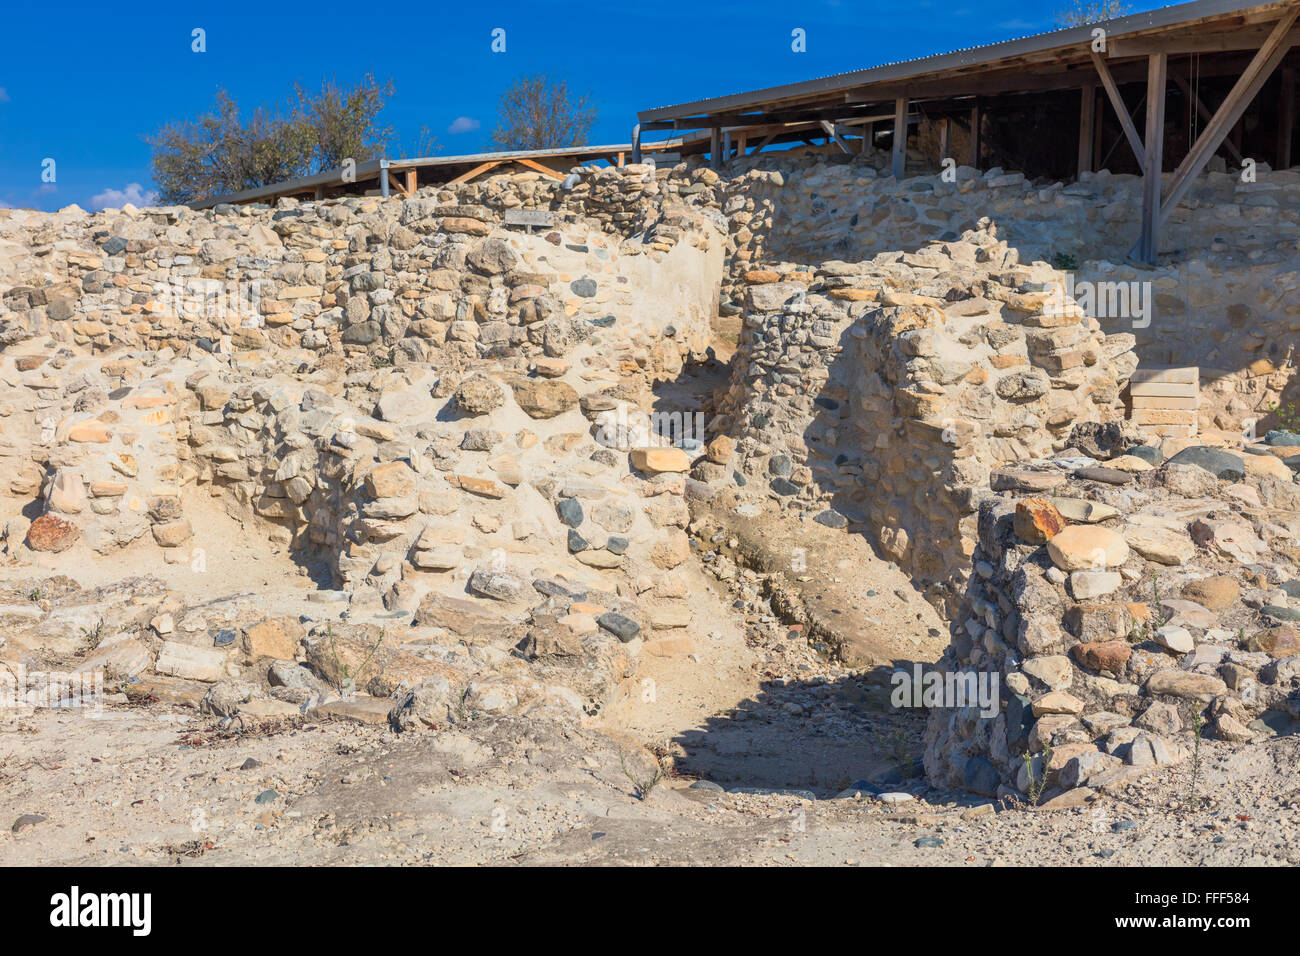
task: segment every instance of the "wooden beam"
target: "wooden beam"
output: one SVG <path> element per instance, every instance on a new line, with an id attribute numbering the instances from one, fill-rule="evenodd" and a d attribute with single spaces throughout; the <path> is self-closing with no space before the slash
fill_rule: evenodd
<path id="1" fill-rule="evenodd" d="M 1096 121 L 1096 84 L 1084 85 L 1081 91 L 1078 150 L 1077 154 L 1076 175 L 1081 176 L 1084 172 L 1092 171 L 1092 163 L 1094 132 Z"/>
<path id="2" fill-rule="evenodd" d="M 907 98 L 898 98 L 895 103 L 893 134 L 891 171 L 895 179 L 903 179 L 905 175 L 908 103 Z"/>
<path id="3" fill-rule="evenodd" d="M 1189 83 L 1176 73 L 1171 75 L 1174 81 L 1188 98 L 1190 103 L 1196 110 L 1201 119 L 1208 123 L 1212 118 L 1212 114 L 1192 88 Z M 1243 160 L 1241 152 L 1229 139 L 1222 144 L 1232 155 L 1239 166 Z"/>
<path id="4" fill-rule="evenodd" d="M 980 160 L 981 148 L 981 131 L 982 123 L 981 104 L 978 96 L 971 107 L 969 124 L 970 130 L 969 157 L 969 166 L 978 169 Z"/>
<path id="5" fill-rule="evenodd" d="M 1176 170 L 1167 196 L 1160 209 L 1161 220 L 1167 219 L 1228 133 L 1246 110 L 1270 75 L 1290 49 L 1289 32 L 1300 14 L 1300 8 L 1294 8 L 1279 21 L 1204 130 Z"/>
<path id="6" fill-rule="evenodd" d="M 448 182 L 447 185 L 458 185 L 469 181 L 481 174 L 501 164 L 504 160 L 494 160 L 479 164 L 466 172 L 461 174 Z"/>
<path id="7" fill-rule="evenodd" d="M 404 192 L 407 197 L 411 197 L 415 196 L 418 186 L 418 180 L 417 169 L 413 167 L 405 171 L 405 187 Z"/>
<path id="8" fill-rule="evenodd" d="M 520 158 L 512 160 L 533 170 L 541 173 L 551 178 L 559 180 L 565 179 L 567 174 L 558 171 L 535 160 L 528 158 Z"/>
<path id="9" fill-rule="evenodd" d="M 1119 119 L 1122 128 L 1140 167 L 1145 167 L 1145 158 L 1144 149 L 1140 137 L 1109 68 L 1103 58 L 1095 51 L 1091 55 L 1096 70 L 1103 86 Z"/>
<path id="10" fill-rule="evenodd" d="M 715 171 L 721 168 L 721 152 L 722 148 L 721 137 L 721 127 L 716 125 L 711 127 L 710 136 L 710 165 Z"/>
<path id="11" fill-rule="evenodd" d="M 762 139 L 753 149 L 749 155 L 759 154 L 767 146 L 772 143 L 779 134 L 780 133 L 774 132 Z"/>
<path id="12" fill-rule="evenodd" d="M 943 117 L 940 122 L 939 139 L 939 157 L 941 163 L 948 158 L 950 147 L 950 139 L 951 121 L 949 117 Z"/>
<path id="13" fill-rule="evenodd" d="M 1119 38 L 1109 41 L 1107 53 L 1110 59 L 1147 56 L 1160 51 L 1171 56 L 1205 53 L 1252 51 L 1259 49 L 1268 36 L 1267 30 L 1252 29 L 1248 31 L 1169 37 Z M 1292 30 L 1290 38 L 1291 44 L 1300 43 L 1300 30 Z"/>
<path id="14" fill-rule="evenodd" d="M 1139 256 L 1144 263 L 1155 264 L 1158 258 L 1161 220 L 1160 213 L 1167 72 L 1167 54 L 1157 53 L 1148 57 L 1148 77 L 1146 103 L 1145 153 L 1143 167 L 1143 217 Z"/>
<path id="15" fill-rule="evenodd" d="M 1297 70 L 1289 67 L 1282 70 L 1279 103 L 1278 141 L 1277 152 L 1277 169 L 1288 169 L 1292 164 L 1292 144 L 1294 136 L 1295 117 L 1297 106 L 1296 90 L 1297 84 Z"/>
<path id="16" fill-rule="evenodd" d="M 852 154 L 853 150 L 849 146 L 836 128 L 835 124 L 829 121 L 822 120 L 819 124 L 827 134 L 840 148 L 845 154 Z"/>

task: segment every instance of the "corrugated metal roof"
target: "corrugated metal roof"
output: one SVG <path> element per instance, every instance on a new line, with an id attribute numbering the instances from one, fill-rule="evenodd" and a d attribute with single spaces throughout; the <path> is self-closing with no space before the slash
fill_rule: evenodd
<path id="1" fill-rule="evenodd" d="M 864 69 L 839 73 L 800 82 L 640 111 L 637 117 L 643 122 L 679 118 L 735 109 L 779 99 L 785 99 L 860 86 L 884 81 L 908 79 L 919 75 L 995 62 L 1002 59 L 1087 43 L 1093 38 L 1091 32 L 1099 23 L 1034 34 L 988 45 L 966 48 L 907 60 L 895 61 Z M 1196 0 L 1105 21 L 1110 37 L 1174 27 L 1198 19 L 1287 7 L 1287 2 L 1262 3 L 1239 0 Z"/>

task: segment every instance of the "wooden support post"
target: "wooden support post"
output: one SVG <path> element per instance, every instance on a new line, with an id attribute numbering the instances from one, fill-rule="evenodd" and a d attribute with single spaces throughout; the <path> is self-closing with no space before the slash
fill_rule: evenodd
<path id="1" fill-rule="evenodd" d="M 1122 128 L 1140 167 L 1145 168 L 1145 159 L 1142 142 L 1132 118 L 1109 69 L 1104 59 L 1094 50 L 1091 54 L 1093 62 L 1103 86 L 1119 119 Z"/>
<path id="2" fill-rule="evenodd" d="M 1103 150 L 1104 144 L 1102 116 L 1104 105 L 1100 98 L 1100 91 L 1094 90 L 1094 97 L 1095 104 L 1094 111 L 1095 120 L 1094 124 L 1092 154 L 1092 162 L 1091 167 L 1093 171 L 1100 171 L 1103 160 Z"/>
<path id="3" fill-rule="evenodd" d="M 1155 265 L 1158 256 L 1160 236 L 1160 212 L 1167 69 L 1167 54 L 1158 53 L 1148 56 L 1146 125 L 1144 142 L 1142 232 L 1139 248 L 1139 258 L 1144 262 Z"/>
<path id="4" fill-rule="evenodd" d="M 1160 210 L 1160 219 L 1165 220 L 1186 193 L 1232 127 L 1240 118 L 1268 78 L 1288 52 L 1291 42 L 1288 33 L 1300 15 L 1300 9 L 1294 9 L 1279 21 L 1234 86 L 1221 106 L 1176 170 L 1168 192 Z"/>
<path id="5" fill-rule="evenodd" d="M 981 148 L 981 135 L 982 117 L 980 101 L 977 97 L 970 111 L 970 137 L 969 166 L 978 169 L 980 160 Z"/>
<path id="6" fill-rule="evenodd" d="M 747 154 L 748 142 L 748 138 L 746 132 L 738 132 L 736 135 L 736 146 L 735 153 L 736 157 L 742 157 Z"/>
<path id="7" fill-rule="evenodd" d="M 1279 106 L 1277 169 L 1288 169 L 1292 164 L 1292 152 L 1297 104 L 1296 96 L 1297 74 L 1295 69 L 1288 67 L 1281 70 L 1281 84 Z"/>
<path id="8" fill-rule="evenodd" d="M 617 160 L 617 166 L 622 169 L 625 165 L 625 151 L 619 151 L 616 158 Z"/>
<path id="9" fill-rule="evenodd" d="M 416 168 L 410 168 L 405 173 L 405 186 L 404 193 L 409 198 L 415 196 L 418 186 L 418 177 Z"/>
<path id="10" fill-rule="evenodd" d="M 895 179 L 902 180 L 905 176 L 908 106 L 908 98 L 897 98 L 895 105 L 893 135 L 891 172 Z"/>
<path id="11" fill-rule="evenodd" d="M 721 165 L 722 139 L 720 126 L 713 126 L 710 131 L 710 166 L 715 170 L 720 169 Z"/>
<path id="12" fill-rule="evenodd" d="M 1080 177 L 1084 171 L 1092 171 L 1092 161 L 1094 137 L 1094 127 L 1096 123 L 1096 84 L 1086 84 L 1081 90 L 1079 138 L 1076 175 Z"/>
<path id="13" fill-rule="evenodd" d="M 950 150 L 950 132 L 951 122 L 950 118 L 945 116 L 940 122 L 939 139 L 939 156 L 941 165 L 944 160 L 948 158 Z"/>

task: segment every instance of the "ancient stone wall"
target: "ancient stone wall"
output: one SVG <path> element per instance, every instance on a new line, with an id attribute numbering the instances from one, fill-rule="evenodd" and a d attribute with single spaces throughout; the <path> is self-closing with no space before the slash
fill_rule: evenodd
<path id="1" fill-rule="evenodd" d="M 988 223 L 955 241 L 932 243 L 916 253 L 885 253 L 863 263 L 825 262 L 812 271 L 748 270 L 744 332 L 718 429 L 738 439 L 743 468 L 776 494 L 825 523 L 862 530 L 930 592 L 933 601 L 953 611 L 975 542 L 975 512 L 995 465 L 1039 457 L 1061 447 L 1071 427 L 1080 421 L 1105 422 L 1123 418 L 1120 391 L 1136 365 L 1132 335 L 1105 336 L 1096 322 L 1068 304 L 1057 312 L 1050 291 L 1061 275 L 1045 264 L 1024 267 Z"/>
<path id="2" fill-rule="evenodd" d="M 748 158 L 721 176 L 709 169 L 675 170 L 662 187 L 692 206 L 721 210 L 729 224 L 730 281 L 724 286 L 723 311 L 744 307 L 744 275 L 755 263 L 784 264 L 784 270 L 811 269 L 828 260 L 856 262 L 887 252 L 912 252 L 935 240 L 955 238 L 986 216 L 996 224 L 999 237 L 1019 251 L 1021 262 L 1046 261 L 1070 273 L 1077 283 L 1143 283 L 1152 308 L 1144 315 L 1095 313 L 1105 332 L 1135 334 L 1138 355 L 1145 366 L 1194 365 L 1202 367 L 1201 427 L 1240 429 L 1245 421 L 1262 418 L 1296 376 L 1289 343 L 1300 329 L 1300 169 L 1274 171 L 1260 165 L 1249 182 L 1221 168 L 1203 175 L 1166 224 L 1159 268 L 1132 266 L 1125 261 L 1140 228 L 1141 177 L 1097 172 L 1070 183 L 1028 181 L 1021 173 L 956 167 L 952 182 L 913 163 L 902 182 L 887 174 L 888 160 L 876 151 L 864 157 L 797 151 Z"/>
<path id="3" fill-rule="evenodd" d="M 930 778 L 990 795 L 1083 801 L 1098 789 L 1121 790 L 1149 768 L 1189 757 L 1201 728 L 1221 740 L 1239 744 L 1261 734 L 1293 731 L 1300 716 L 1300 637 L 1295 630 L 1300 550 L 1300 495 L 1284 457 L 1299 464 L 1300 436 L 1276 434 L 1268 442 L 1227 450 L 1168 440 L 1161 450 L 1117 441 L 1091 445 L 1101 461 L 1075 453 L 993 473 L 996 495 L 981 504 L 972 574 L 939 673 L 957 679 L 991 675 L 1000 691 L 990 713 L 968 696 L 965 705 L 948 698 L 931 711 L 925 761 Z"/>

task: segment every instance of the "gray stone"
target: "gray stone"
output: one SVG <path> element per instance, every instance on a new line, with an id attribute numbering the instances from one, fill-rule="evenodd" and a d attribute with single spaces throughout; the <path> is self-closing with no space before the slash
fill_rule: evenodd
<path id="1" fill-rule="evenodd" d="M 637 637 L 642 628 L 636 622 L 616 612 L 611 611 L 600 615 L 597 619 L 597 623 L 624 643 L 628 643 Z"/>
<path id="2" fill-rule="evenodd" d="M 556 503 L 556 510 L 560 521 L 571 528 L 577 528 L 583 523 L 584 513 L 580 501 L 576 498 L 564 498 Z"/>
<path id="3" fill-rule="evenodd" d="M 1221 480 L 1239 481 L 1245 478 L 1245 465 L 1240 457 L 1220 449 L 1206 446 L 1190 446 L 1167 460 L 1166 465 L 1192 465 L 1203 469 Z"/>

